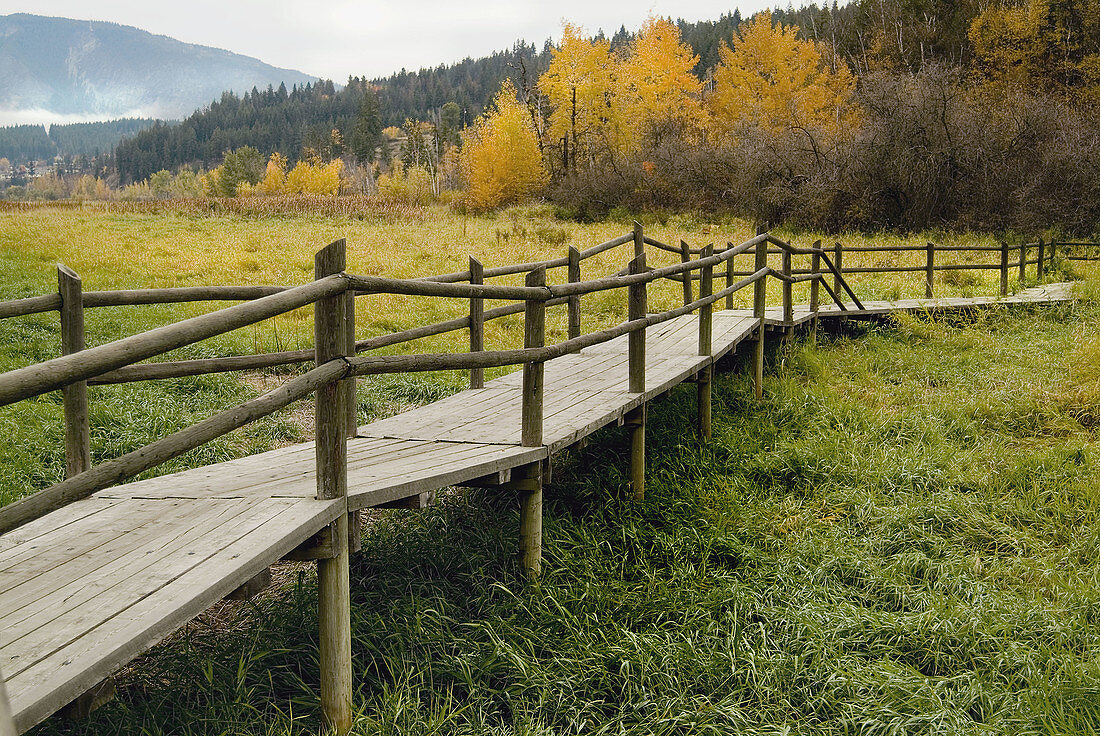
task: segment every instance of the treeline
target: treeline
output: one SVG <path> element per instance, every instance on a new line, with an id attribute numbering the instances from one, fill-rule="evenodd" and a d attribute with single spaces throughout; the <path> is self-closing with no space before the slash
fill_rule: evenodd
<path id="1" fill-rule="evenodd" d="M 564 211 L 581 218 L 599 217 L 614 209 L 706 209 L 746 214 L 766 223 L 792 222 L 825 229 L 963 227 L 1032 230 L 1054 224 L 1076 233 L 1100 230 L 1100 4 L 1083 0 L 1028 0 L 987 4 L 968 17 L 952 5 L 939 17 L 934 3 L 922 4 L 919 16 L 905 15 L 906 5 L 878 0 L 843 10 L 802 10 L 812 29 L 791 27 L 765 12 L 744 23 L 719 50 L 719 63 L 698 76 L 699 57 L 670 22 L 652 18 L 625 47 L 568 25 L 545 73 L 529 88 L 505 92 L 468 137 L 463 151 L 471 205 L 490 208 L 534 191 L 546 192 Z M 517 183 L 496 164 L 507 150 L 525 151 L 524 165 L 510 166 L 529 175 Z M 514 104 L 527 107 L 529 132 L 520 128 Z M 543 172 L 525 165 L 540 160 Z"/>
<path id="2" fill-rule="evenodd" d="M 1076 232 L 1096 228 L 1100 215 L 1100 4 L 1089 0 L 862 0 L 844 5 L 814 5 L 742 19 L 737 12 L 695 24 L 652 19 L 635 34 L 621 28 L 610 37 L 568 25 L 558 46 L 521 44 L 490 57 L 370 81 L 354 78 L 339 91 L 330 83 L 229 95 L 175 127 L 158 126 L 119 146 L 118 165 L 122 181 L 140 181 L 163 169 L 213 167 L 230 151 L 253 145 L 264 158 L 276 153 L 289 162 L 359 161 L 356 176 L 388 175 L 387 185 L 414 174 L 435 194 L 464 178 L 471 207 L 494 206 L 504 193 L 544 193 L 575 217 L 599 217 L 613 209 L 704 208 L 733 211 L 771 222 L 787 220 L 825 228 L 919 228 L 945 226 L 1027 229 L 1056 222 Z M 503 159 L 531 175 L 526 183 L 500 180 Z M 498 93 L 510 84 L 518 109 Z M 489 179 L 478 180 L 477 161 L 484 161 Z M 514 151 L 535 152 L 537 167 Z M 402 126 L 381 136 L 386 123 Z"/>
<path id="3" fill-rule="evenodd" d="M 120 144 L 116 151 L 118 174 L 123 183 L 141 181 L 161 170 L 174 170 L 184 165 L 200 168 L 214 168 L 228 152 L 248 145 L 268 155 L 278 153 L 293 162 L 304 156 L 314 155 L 326 158 L 343 156 L 354 143 L 373 150 L 381 131 L 375 95 L 366 80 L 353 78 L 339 91 L 330 80 L 287 89 L 285 85 L 260 91 L 255 89 L 241 97 L 227 91 L 219 100 L 176 125 L 159 124 Z"/>
<path id="4" fill-rule="evenodd" d="M 92 158 L 109 155 L 121 139 L 153 126 L 155 121 L 151 119 L 122 119 L 113 121 L 82 123 L 50 126 L 49 130 L 40 125 L 27 125 L 0 127 L 0 158 L 6 158 L 15 164 L 39 160 L 52 161 L 56 156 Z"/>

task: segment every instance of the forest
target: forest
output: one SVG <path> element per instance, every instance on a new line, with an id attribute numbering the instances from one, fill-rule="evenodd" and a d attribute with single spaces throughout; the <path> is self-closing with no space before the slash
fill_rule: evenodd
<path id="1" fill-rule="evenodd" d="M 621 28 L 610 37 L 565 24 L 560 40 L 538 47 L 523 42 L 490 57 L 372 80 L 352 78 L 339 89 L 332 82 L 225 96 L 176 126 L 158 125 L 121 143 L 116 153 L 120 181 L 139 182 L 162 170 L 214 167 L 231 151 L 247 146 L 289 161 L 342 159 L 379 174 L 401 177 L 412 167 L 430 177 L 433 193 L 465 179 L 473 208 L 493 206 L 521 197 L 547 196 L 565 216 L 592 220 L 618 208 L 634 211 L 700 209 L 830 229 L 1010 228 L 1024 230 L 1053 223 L 1069 232 L 1091 232 L 1100 220 L 1100 7 L 1085 0 L 860 0 L 846 5 L 810 6 L 742 19 L 739 12 L 696 24 L 653 18 L 634 33 Z M 510 161 L 530 172 L 529 182 L 496 184 L 497 194 L 476 195 L 476 145 L 514 102 L 526 111 L 525 120 L 511 114 Z M 517 152 L 534 144 L 538 161 L 520 160 Z"/>

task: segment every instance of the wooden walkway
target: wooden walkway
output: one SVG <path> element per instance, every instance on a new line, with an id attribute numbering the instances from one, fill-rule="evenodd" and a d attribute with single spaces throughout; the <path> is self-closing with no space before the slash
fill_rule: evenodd
<path id="1" fill-rule="evenodd" d="M 759 322 L 750 311 L 716 311 L 713 316 L 713 349 L 711 355 L 698 355 L 698 317 L 690 313 L 648 329 L 644 393 L 627 391 L 627 335 L 547 362 L 542 446 L 521 446 L 521 372 L 513 373 L 427 406 L 364 426 L 348 444 L 348 500 L 318 500 L 313 443 L 293 446 L 237 460 L 110 488 L 68 505 L 0 536 L 0 660 L 17 731 L 25 731 L 87 692 L 133 658 L 306 543 L 345 511 L 387 505 L 447 486 L 504 482 L 512 470 L 543 460 L 605 426 L 620 423 L 631 412 L 699 373 L 755 335 Z M 903 311 L 951 311 L 1021 304 L 1048 304 L 1071 299 L 1071 285 L 1057 284 L 1030 289 L 1008 298 L 928 299 L 865 303 L 863 311 L 820 310 L 819 318 L 867 318 Z M 780 309 L 766 312 L 767 326 L 790 328 L 811 318 L 807 307 L 795 307 L 793 322 L 783 323 Z"/>

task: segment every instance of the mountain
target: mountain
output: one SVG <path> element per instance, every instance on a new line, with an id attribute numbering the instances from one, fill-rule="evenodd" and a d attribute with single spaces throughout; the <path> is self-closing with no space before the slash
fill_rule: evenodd
<path id="1" fill-rule="evenodd" d="M 28 14 L 0 15 L 0 124 L 72 122 L 129 117 L 180 119 L 221 97 L 224 91 L 245 92 L 254 88 L 305 85 L 317 79 L 297 71 L 273 67 L 258 60 L 219 49 L 190 44 L 115 23 L 47 17 Z"/>

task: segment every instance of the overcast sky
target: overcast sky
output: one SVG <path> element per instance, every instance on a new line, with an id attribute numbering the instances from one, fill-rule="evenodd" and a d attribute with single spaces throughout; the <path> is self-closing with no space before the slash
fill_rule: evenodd
<path id="1" fill-rule="evenodd" d="M 80 19 L 113 21 L 196 44 L 218 47 L 256 58 L 273 65 L 343 82 L 349 75 L 377 77 L 405 68 L 412 70 L 482 55 L 508 47 L 519 38 L 541 45 L 547 37 L 559 37 L 562 19 L 578 23 L 593 33 L 601 28 L 610 34 L 621 25 L 634 30 L 651 14 L 689 20 L 712 19 L 739 6 L 744 16 L 773 4 L 762 0 L 746 0 L 736 3 L 707 0 L 655 0 L 636 2 L 625 0 L 561 0 L 555 3 L 518 0 L 420 0 L 376 2 L 349 0 L 192 0 L 179 2 L 120 0 L 0 0 L 0 14 L 20 12 Z"/>

